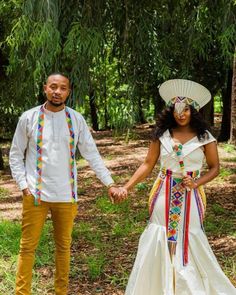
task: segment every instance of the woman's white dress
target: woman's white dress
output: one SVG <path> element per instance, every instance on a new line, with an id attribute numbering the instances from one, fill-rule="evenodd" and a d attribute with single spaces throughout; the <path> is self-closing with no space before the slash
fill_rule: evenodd
<path id="1" fill-rule="evenodd" d="M 170 254 L 167 229 L 166 223 L 170 222 L 169 216 L 166 210 L 167 202 L 167 191 L 168 187 L 167 182 L 171 180 L 160 172 L 156 182 L 150 196 L 152 198 L 154 194 L 156 200 L 153 204 L 153 210 L 151 214 L 150 221 L 140 238 L 138 250 L 134 265 L 126 288 L 125 295 L 236 295 L 236 290 L 229 280 L 225 275 L 219 265 L 210 247 L 202 225 L 202 220 L 204 213 L 204 193 L 202 189 L 190 192 L 191 203 L 189 207 L 189 218 L 188 233 L 186 237 L 186 226 L 185 222 L 186 214 L 186 190 L 182 206 L 180 211 L 177 231 L 176 248 L 174 255 Z M 201 170 L 203 164 L 204 156 L 203 146 L 215 140 L 213 136 L 209 133 L 209 138 L 201 143 L 196 136 L 182 145 L 182 157 L 185 171 L 196 171 Z M 179 164 L 181 160 L 174 149 L 175 144 L 172 139 L 168 130 L 167 130 L 160 139 L 161 144 L 160 159 L 162 169 L 169 169 L 172 173 L 172 177 L 183 175 L 183 171 Z M 188 261 L 183 262 L 185 253 Z M 187 250 L 183 247 L 186 242 Z M 187 242 L 184 240 L 187 236 Z M 159 180 L 159 185 L 156 184 Z"/>

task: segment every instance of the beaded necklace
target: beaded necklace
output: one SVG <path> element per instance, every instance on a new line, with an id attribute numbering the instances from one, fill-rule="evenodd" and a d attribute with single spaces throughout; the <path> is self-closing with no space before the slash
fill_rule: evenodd
<path id="1" fill-rule="evenodd" d="M 36 153 L 36 188 L 35 205 L 39 205 L 41 200 L 42 182 L 42 153 L 43 139 L 44 117 L 45 113 L 43 104 L 40 108 L 40 110 L 38 120 L 37 134 Z M 76 202 L 75 183 L 75 177 L 74 173 L 75 161 L 75 152 L 74 131 L 70 113 L 67 107 L 65 107 L 66 119 L 68 126 L 70 134 L 69 146 L 70 152 L 69 167 L 70 165 L 70 180 L 71 188 L 72 202 Z"/>

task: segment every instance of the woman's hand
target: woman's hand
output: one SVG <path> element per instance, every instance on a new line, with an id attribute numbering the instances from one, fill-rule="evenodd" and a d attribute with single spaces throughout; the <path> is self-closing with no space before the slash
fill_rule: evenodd
<path id="1" fill-rule="evenodd" d="M 122 187 L 111 187 L 109 190 L 109 195 L 111 202 L 116 204 L 119 203 L 120 203 L 125 200 L 128 196 L 128 192 L 126 188 Z"/>
<path id="2" fill-rule="evenodd" d="M 194 180 L 190 175 L 187 175 L 183 177 L 183 183 L 186 188 L 193 189 L 197 188 L 198 185 L 197 184 Z"/>
<path id="3" fill-rule="evenodd" d="M 191 189 L 197 188 L 197 187 L 205 184 L 213 179 L 218 175 L 219 171 L 219 160 L 216 142 L 212 142 L 205 145 L 204 148 L 206 160 L 209 170 L 202 176 L 195 181 L 189 175 L 185 176 L 184 175 L 183 182 L 185 187 Z"/>

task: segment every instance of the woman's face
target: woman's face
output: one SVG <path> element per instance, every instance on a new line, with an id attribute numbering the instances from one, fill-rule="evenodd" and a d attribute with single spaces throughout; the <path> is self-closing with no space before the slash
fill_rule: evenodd
<path id="1" fill-rule="evenodd" d="M 186 105 L 181 114 L 178 114 L 175 110 L 173 113 L 174 118 L 178 126 L 184 127 L 189 125 L 191 118 L 191 111 L 189 105 Z"/>

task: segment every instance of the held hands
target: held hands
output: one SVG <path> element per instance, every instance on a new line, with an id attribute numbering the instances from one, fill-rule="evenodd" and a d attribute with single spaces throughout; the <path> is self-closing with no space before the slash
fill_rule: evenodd
<path id="1" fill-rule="evenodd" d="M 191 190 L 192 189 L 198 188 L 197 187 L 198 185 L 197 184 L 194 180 L 190 175 L 187 175 L 183 177 L 183 183 L 185 187 Z"/>
<path id="2" fill-rule="evenodd" d="M 116 204 L 120 203 L 126 199 L 128 195 L 127 189 L 123 187 L 117 187 L 113 186 L 108 189 L 108 191 L 109 197 L 111 201 L 114 205 L 114 203 Z"/>

